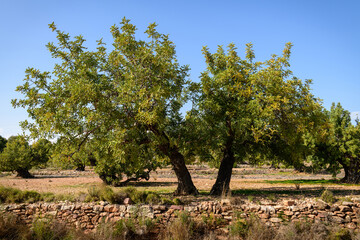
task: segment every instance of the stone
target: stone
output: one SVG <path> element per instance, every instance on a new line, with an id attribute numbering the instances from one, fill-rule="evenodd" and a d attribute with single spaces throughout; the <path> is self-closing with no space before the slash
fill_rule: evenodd
<path id="1" fill-rule="evenodd" d="M 263 219 L 267 219 L 270 218 L 270 215 L 266 213 L 262 213 L 264 214 L 259 214 L 259 218 Z"/>
<path id="2" fill-rule="evenodd" d="M 115 207 L 111 205 L 107 205 L 104 207 L 104 211 L 108 212 L 112 212 L 114 208 Z"/>
<path id="3" fill-rule="evenodd" d="M 342 204 L 344 206 L 349 206 L 350 207 L 354 205 L 354 203 L 353 202 L 343 201 Z"/>
<path id="4" fill-rule="evenodd" d="M 284 211 L 284 214 L 287 216 L 291 216 L 295 214 L 291 211 Z"/>
<path id="5" fill-rule="evenodd" d="M 183 206 L 177 205 L 172 205 L 171 204 L 170 209 L 178 210 L 182 210 L 185 208 Z"/>
<path id="6" fill-rule="evenodd" d="M 138 211 L 138 207 L 137 206 L 129 205 L 127 207 L 127 213 L 134 214 L 136 214 Z"/>
<path id="7" fill-rule="evenodd" d="M 284 203 L 285 206 L 291 206 L 295 205 L 295 201 L 293 200 L 285 200 Z"/>
<path id="8" fill-rule="evenodd" d="M 345 217 L 345 222 L 347 222 L 347 223 L 351 222 L 351 217 L 347 215 Z"/>
<path id="9" fill-rule="evenodd" d="M 332 222 L 337 223 L 344 223 L 344 219 L 338 216 L 333 216 L 328 219 Z"/>
<path id="10" fill-rule="evenodd" d="M 316 200 L 318 201 L 314 204 L 315 208 L 319 209 L 320 210 L 324 210 L 330 207 L 329 206 L 326 202 L 325 202 L 321 200 Z"/>
<path id="11" fill-rule="evenodd" d="M 231 205 L 231 203 L 230 199 L 222 199 L 220 203 L 222 203 L 220 204 L 224 206 L 227 205 Z"/>
<path id="12" fill-rule="evenodd" d="M 275 223 L 279 223 L 283 221 L 283 220 L 279 218 L 273 217 L 274 218 L 270 218 L 270 222 Z"/>
<path id="13" fill-rule="evenodd" d="M 353 210 L 348 206 L 346 205 L 341 205 L 340 207 L 339 205 L 339 210 L 342 212 L 348 212 Z"/>
<path id="14" fill-rule="evenodd" d="M 130 199 L 132 198 L 125 198 L 123 202 L 125 205 L 129 205 L 133 203 L 134 202 Z"/>
<path id="15" fill-rule="evenodd" d="M 349 223 L 345 225 L 346 227 L 347 228 L 352 229 L 356 229 L 356 224 L 352 222 L 350 223 Z"/>
<path id="16" fill-rule="evenodd" d="M 104 209 L 105 208 L 101 205 L 96 205 L 93 207 L 93 211 L 98 212 L 102 212 Z"/>
<path id="17" fill-rule="evenodd" d="M 185 205 L 184 210 L 188 212 L 192 212 L 196 209 L 192 206 L 186 206 Z"/>

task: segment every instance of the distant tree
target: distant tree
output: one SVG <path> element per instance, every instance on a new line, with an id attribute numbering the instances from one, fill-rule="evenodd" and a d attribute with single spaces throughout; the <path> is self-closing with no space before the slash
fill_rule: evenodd
<path id="1" fill-rule="evenodd" d="M 36 164 L 38 166 L 45 166 L 48 161 L 50 160 L 52 149 L 52 144 L 49 140 L 45 139 L 39 139 L 39 140 L 32 144 L 31 147 L 33 155 L 33 160 Z"/>
<path id="2" fill-rule="evenodd" d="M 315 153 L 312 160 L 330 170 L 334 175 L 338 173 L 341 168 L 344 170 L 345 175 L 342 181 L 346 183 L 360 183 L 360 126 L 358 120 L 354 126 L 351 121 L 350 112 L 343 108 L 340 103 L 337 104 L 333 103 L 329 112 L 327 112 L 329 126 L 328 126 L 325 133 L 317 137 L 315 141 L 312 141 L 315 148 Z"/>
<path id="3" fill-rule="evenodd" d="M 287 43 L 282 56 L 273 55 L 271 59 L 265 62 L 253 62 L 255 57 L 251 44 L 247 44 L 245 60 L 239 57 L 233 44 L 229 45 L 227 54 L 220 45 L 217 52 L 212 54 L 207 47 L 202 49 L 206 60 L 207 70 L 202 73 L 199 95 L 196 101 L 196 106 L 188 117 L 192 121 L 194 126 L 198 125 L 199 133 L 197 131 L 198 141 L 202 143 L 198 151 L 202 157 L 212 161 L 220 161 L 217 179 L 211 190 L 211 195 L 218 195 L 228 191 L 233 167 L 236 161 L 241 161 L 257 154 L 270 155 L 285 159 L 286 153 L 291 152 L 290 147 L 295 145 L 300 146 L 304 134 L 315 125 L 313 119 L 316 119 L 315 113 L 319 112 L 321 105 L 310 92 L 310 81 L 303 82 L 295 77 L 288 79 L 292 74 L 289 68 L 289 61 L 291 44 Z M 273 142 L 282 143 L 283 151 L 276 151 Z M 294 159 L 285 160 L 293 163 Z M 302 152 L 296 148 L 296 152 Z"/>
<path id="4" fill-rule="evenodd" d="M 33 177 L 29 172 L 30 169 L 37 164 L 34 160 L 35 160 L 30 146 L 24 136 L 11 136 L 8 140 L 6 147 L 0 155 L 0 171 L 13 171 L 17 172 L 18 176 L 25 178 L 29 178 Z"/>
<path id="5" fill-rule="evenodd" d="M 78 36 L 71 40 L 69 35 L 56 29 L 55 24 L 50 24 L 50 28 L 57 33 L 58 44 L 50 43 L 47 46 L 52 56 L 59 60 L 52 72 L 42 72 L 33 68 L 27 68 L 26 73 L 25 83 L 16 89 L 24 95 L 24 99 L 13 100 L 13 106 L 26 108 L 34 123 L 24 121 L 21 126 L 29 130 L 33 136 L 61 136 L 71 144 L 74 151 L 80 151 L 86 143 L 92 139 L 96 140 L 97 148 L 103 153 L 111 152 L 112 159 L 116 159 L 115 164 L 130 164 L 117 169 L 133 169 L 129 166 L 140 166 L 137 161 L 144 161 L 143 157 L 136 159 L 129 156 L 133 153 L 138 156 L 146 150 L 146 155 L 152 155 L 147 161 L 169 161 L 173 168 L 178 179 L 178 187 L 175 194 L 198 194 L 197 190 L 193 183 L 185 162 L 181 147 L 181 143 L 187 140 L 182 137 L 181 127 L 184 121 L 179 111 L 187 99 L 188 73 L 188 67 L 179 65 L 176 58 L 175 45 L 170 41 L 168 36 L 157 32 L 155 24 L 150 24 L 145 32 L 150 40 L 146 41 L 137 40 L 135 36 L 136 27 L 124 18 L 121 24 L 121 28 L 114 26 L 110 29 L 114 40 L 112 45 L 113 50 L 108 53 L 104 43 L 100 40 L 96 51 L 88 51 L 83 44 L 85 40 L 82 36 Z M 109 179 L 115 175 L 111 172 L 105 179 Z M 98 161 L 97 169 L 106 169 L 101 166 Z M 123 172 L 116 172 L 117 177 Z"/>
<path id="6" fill-rule="evenodd" d="M 6 146 L 7 140 L 1 136 L 0 137 L 0 154 Z"/>

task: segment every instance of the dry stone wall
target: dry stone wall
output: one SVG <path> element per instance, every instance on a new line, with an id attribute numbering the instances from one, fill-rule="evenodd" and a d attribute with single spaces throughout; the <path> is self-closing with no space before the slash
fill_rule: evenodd
<path id="1" fill-rule="evenodd" d="M 226 225 L 236 218 L 247 218 L 251 216 L 257 216 L 268 225 L 278 227 L 281 223 L 291 221 L 306 221 L 317 222 L 321 221 L 339 224 L 340 226 L 352 229 L 360 229 L 360 199 L 353 199 L 353 201 L 346 201 L 336 204 L 330 205 L 320 200 L 306 199 L 301 201 L 287 200 L 280 203 L 261 203 L 257 204 L 250 202 L 245 202 L 234 204 L 231 200 L 223 199 L 224 200 L 206 201 L 183 206 L 175 205 L 124 205 L 110 204 L 106 202 L 92 203 L 70 203 L 66 202 L 60 203 L 9 204 L 0 206 L 0 212 L 5 213 L 12 213 L 17 215 L 25 222 L 30 223 L 36 218 L 49 216 L 81 229 L 96 229 L 97 225 L 102 222 L 115 222 L 123 218 L 142 217 L 157 219 L 160 224 L 166 224 L 178 216 L 177 212 L 186 211 L 194 218 L 213 217 L 223 219 Z"/>

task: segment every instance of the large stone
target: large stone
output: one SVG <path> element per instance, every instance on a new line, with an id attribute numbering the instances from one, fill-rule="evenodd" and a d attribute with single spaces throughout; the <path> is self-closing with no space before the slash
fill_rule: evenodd
<path id="1" fill-rule="evenodd" d="M 133 203 L 134 202 L 130 199 L 132 198 L 125 198 L 123 202 L 125 205 L 129 205 Z"/>
<path id="2" fill-rule="evenodd" d="M 344 223 L 344 219 L 338 216 L 331 216 L 329 220 L 332 222 L 340 224 L 340 223 Z"/>
<path id="3" fill-rule="evenodd" d="M 284 203 L 285 206 L 291 206 L 295 205 L 295 201 L 293 200 L 285 200 Z"/>
<path id="4" fill-rule="evenodd" d="M 274 218 L 270 218 L 270 222 L 275 223 L 279 223 L 283 221 L 283 220 L 279 218 L 273 217 Z"/>
<path id="5" fill-rule="evenodd" d="M 291 211 L 284 211 L 284 214 L 287 216 L 291 216 L 295 214 Z"/>
<path id="6" fill-rule="evenodd" d="M 182 210 L 185 208 L 183 206 L 177 205 L 172 205 L 171 204 L 170 209 L 178 210 Z"/>
<path id="7" fill-rule="evenodd" d="M 328 207 L 329 209 L 329 205 L 325 202 L 321 200 L 318 200 L 314 205 L 316 209 L 323 210 L 327 209 Z"/>
<path id="8" fill-rule="evenodd" d="M 222 199 L 221 201 L 221 205 L 225 206 L 226 205 L 231 205 L 231 200 L 229 199 Z"/>
<path id="9" fill-rule="evenodd" d="M 356 229 L 356 224 L 352 222 L 345 225 L 345 226 L 350 229 Z"/>
<path id="10" fill-rule="evenodd" d="M 112 205 L 107 205 L 104 207 L 104 211 L 109 212 L 113 212 L 114 208 L 114 206 Z"/>
<path id="11" fill-rule="evenodd" d="M 342 212 L 349 212 L 353 210 L 348 206 L 346 205 L 341 205 L 340 207 L 339 205 L 339 210 Z"/>
<path id="12" fill-rule="evenodd" d="M 343 201 L 342 204 L 344 206 L 349 206 L 350 207 L 354 205 L 354 203 L 353 202 Z"/>
<path id="13" fill-rule="evenodd" d="M 261 214 L 259 214 L 259 218 L 263 219 L 267 219 L 271 216 L 269 214 L 265 213 Z"/>

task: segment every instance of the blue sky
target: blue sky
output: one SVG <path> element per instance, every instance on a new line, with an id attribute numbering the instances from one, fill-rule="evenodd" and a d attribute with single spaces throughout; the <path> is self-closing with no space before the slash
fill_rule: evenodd
<path id="1" fill-rule="evenodd" d="M 178 58 L 181 64 L 189 64 L 191 68 L 191 79 L 196 82 L 201 71 L 205 68 L 204 59 L 201 53 L 202 46 L 207 45 L 213 52 L 218 45 L 226 45 L 232 42 L 237 45 L 239 52 L 243 57 L 245 43 L 253 42 L 256 58 L 260 61 L 269 58 L 272 53 L 280 54 L 286 42 L 294 43 L 291 60 L 291 68 L 296 76 L 302 79 L 313 79 L 313 93 L 323 100 L 325 108 L 329 108 L 332 102 L 341 102 L 344 108 L 354 113 L 360 112 L 360 30 L 360 1 L 333 1 L 329 0 L 323 1 L 294 0 L 290 1 L 231 1 L 227 0 L 219 1 L 124 1 L 106 0 L 100 1 L 82 0 L 70 1 L 66 0 L 40 1 L 10 1 L 0 0 L 0 125 L 0 135 L 8 137 L 22 132 L 18 123 L 28 117 L 24 109 L 12 109 L 10 99 L 22 97 L 14 89 L 23 82 L 25 68 L 30 66 L 51 72 L 54 62 L 44 45 L 55 40 L 55 34 L 48 29 L 48 24 L 54 21 L 58 28 L 74 36 L 81 34 L 87 39 L 87 47 L 93 48 L 97 39 L 103 38 L 105 42 L 111 44 L 110 27 L 114 24 L 118 24 L 124 16 L 130 19 L 138 28 L 140 37 L 149 23 L 156 22 L 160 32 L 169 34 L 171 39 L 176 45 Z"/>

